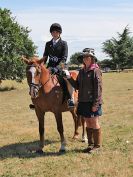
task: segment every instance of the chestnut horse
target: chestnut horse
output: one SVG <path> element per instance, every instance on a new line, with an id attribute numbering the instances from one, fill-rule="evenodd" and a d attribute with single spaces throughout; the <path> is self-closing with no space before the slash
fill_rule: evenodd
<path id="1" fill-rule="evenodd" d="M 39 149 L 36 151 L 40 153 L 44 152 L 42 150 L 44 146 L 44 127 L 45 129 L 44 122 L 44 116 L 46 112 L 50 112 L 54 113 L 57 125 L 57 129 L 59 133 L 61 141 L 60 153 L 61 152 L 66 150 L 66 143 L 63 131 L 62 112 L 70 111 L 72 115 L 74 122 L 75 126 L 74 130 L 74 134 L 73 138 L 77 138 L 79 133 L 78 132 L 78 118 L 76 114 L 76 106 L 73 108 L 68 108 L 67 102 L 67 98 L 63 103 L 63 93 L 62 88 L 59 83 L 56 75 L 52 75 L 49 70 L 49 69 L 46 68 L 44 64 L 40 63 L 39 59 L 35 57 L 33 57 L 30 61 L 25 58 L 23 58 L 23 59 L 27 65 L 26 71 L 27 81 L 30 88 L 30 93 L 32 101 L 35 107 L 35 111 L 39 122 L 39 128 L 40 140 Z M 75 72 L 71 72 L 71 75 L 76 78 L 77 75 L 76 70 Z M 77 94 L 75 91 L 75 102 L 77 102 Z M 84 128 L 83 130 L 83 137 L 84 135 Z"/>

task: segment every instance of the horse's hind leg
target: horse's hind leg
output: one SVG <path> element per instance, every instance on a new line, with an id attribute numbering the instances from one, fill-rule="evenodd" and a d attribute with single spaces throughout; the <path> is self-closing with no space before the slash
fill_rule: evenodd
<path id="1" fill-rule="evenodd" d="M 78 124 L 78 118 L 75 112 L 73 111 L 75 110 L 71 111 L 72 116 L 74 121 L 74 132 L 73 139 L 78 139 L 79 137 L 78 129 L 79 125 L 78 126 L 79 122 Z"/>
<path id="2" fill-rule="evenodd" d="M 61 152 L 65 152 L 66 150 L 66 142 L 64 136 L 64 131 L 62 119 L 62 114 L 60 111 L 59 113 L 55 113 L 55 116 L 57 125 L 57 129 L 60 135 L 61 141 L 61 146 L 59 151 Z"/>
<path id="3" fill-rule="evenodd" d="M 86 134 L 85 131 L 86 133 L 86 128 L 85 119 L 81 117 L 80 117 L 82 125 L 82 142 L 86 142 L 87 140 Z"/>

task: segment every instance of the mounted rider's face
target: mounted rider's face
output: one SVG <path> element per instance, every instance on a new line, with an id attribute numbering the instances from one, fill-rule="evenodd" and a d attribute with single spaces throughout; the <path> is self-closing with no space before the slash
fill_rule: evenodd
<path id="1" fill-rule="evenodd" d="M 54 40 L 58 39 L 60 36 L 60 32 L 56 31 L 52 31 L 51 34 Z"/>

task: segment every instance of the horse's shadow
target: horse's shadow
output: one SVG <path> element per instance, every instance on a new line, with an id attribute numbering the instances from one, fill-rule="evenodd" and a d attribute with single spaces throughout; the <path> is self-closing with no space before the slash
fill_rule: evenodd
<path id="1" fill-rule="evenodd" d="M 37 148 L 39 143 L 39 141 L 34 141 L 34 142 L 18 143 L 6 145 L 2 147 L 0 147 L 0 159 L 12 158 L 16 157 L 21 158 L 35 158 L 40 156 L 44 157 L 42 156 L 54 156 L 63 155 L 63 153 L 55 152 L 50 152 L 38 153 L 35 151 L 31 151 L 31 149 Z M 45 140 L 45 146 L 49 144 L 52 144 L 57 142 L 58 141 L 54 141 L 54 142 L 49 140 Z"/>
<path id="2" fill-rule="evenodd" d="M 42 156 L 42 157 L 49 156 L 58 156 L 66 154 L 66 152 L 58 152 L 60 151 L 55 152 L 51 151 L 53 152 L 48 152 L 38 153 L 35 151 L 31 151 L 31 149 L 36 148 L 38 147 L 39 141 L 34 141 L 34 142 L 18 143 L 6 145 L 2 147 L 0 147 L 0 158 L 1 160 L 9 158 L 16 158 L 14 157 L 23 158 L 34 158 Z M 59 141 L 55 141 L 45 140 L 45 146 L 49 144 L 57 143 Z M 72 149 L 71 152 L 79 152 L 80 154 L 81 150 L 77 149 L 74 149 L 73 151 Z M 69 152 L 70 152 L 70 151 L 66 151 Z"/>

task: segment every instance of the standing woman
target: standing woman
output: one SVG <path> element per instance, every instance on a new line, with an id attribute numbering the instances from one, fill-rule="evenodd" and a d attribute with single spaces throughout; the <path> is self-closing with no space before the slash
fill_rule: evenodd
<path id="1" fill-rule="evenodd" d="M 78 58 L 79 63 L 83 63 L 84 67 L 80 70 L 76 80 L 75 82 L 72 78 L 67 77 L 68 80 L 72 85 L 74 87 L 79 91 L 78 94 L 78 103 L 77 114 L 81 115 L 85 120 L 86 124 L 86 128 L 88 140 L 88 147 L 82 152 L 90 153 L 100 149 L 101 145 L 101 128 L 99 122 L 99 118 L 102 114 L 101 108 L 102 100 L 102 75 L 101 71 L 96 63 L 96 58 L 94 54 L 94 49 L 86 48 L 85 48 Z"/>

